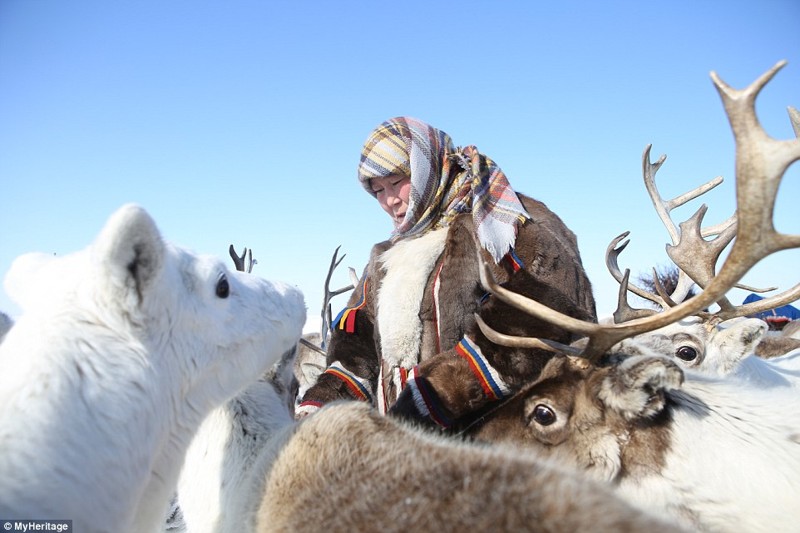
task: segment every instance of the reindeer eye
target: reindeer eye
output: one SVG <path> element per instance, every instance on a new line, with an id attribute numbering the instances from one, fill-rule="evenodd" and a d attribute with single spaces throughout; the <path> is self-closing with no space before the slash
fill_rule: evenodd
<path id="1" fill-rule="evenodd" d="M 552 424 L 556 421 L 556 415 L 554 411 L 549 407 L 543 404 L 539 404 L 535 406 L 533 411 L 532 418 L 537 424 L 544 426 L 548 426 Z"/>
<path id="2" fill-rule="evenodd" d="M 224 299 L 228 297 L 230 293 L 229 283 L 226 276 L 223 273 L 218 280 L 216 287 L 216 293 L 217 297 Z"/>
<path id="3" fill-rule="evenodd" d="M 696 359 L 698 355 L 696 350 L 692 347 L 688 346 L 682 346 L 676 349 L 675 355 L 680 359 L 686 361 L 692 361 Z"/>

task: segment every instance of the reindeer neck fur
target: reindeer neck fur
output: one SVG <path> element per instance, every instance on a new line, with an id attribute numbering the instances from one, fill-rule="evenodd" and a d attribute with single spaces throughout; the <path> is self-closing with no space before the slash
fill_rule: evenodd
<path id="1" fill-rule="evenodd" d="M 377 320 L 381 341 L 382 357 L 391 364 L 410 368 L 418 362 L 421 344 L 422 324 L 419 317 L 420 305 L 432 271 L 444 248 L 449 228 L 441 228 L 427 233 L 419 237 L 402 240 L 383 253 L 379 260 L 386 274 L 382 281 L 378 301 Z"/>
<path id="2" fill-rule="evenodd" d="M 179 420 L 171 406 L 178 404 L 178 383 L 170 381 L 170 376 L 178 376 L 177 369 L 165 370 L 171 363 L 168 357 L 150 357 L 158 340 L 148 338 L 133 328 L 121 337 L 118 323 L 113 326 L 114 335 L 105 335 L 104 319 L 97 316 L 94 324 L 85 323 L 81 335 L 60 340 L 62 349 L 54 351 L 48 332 L 60 318 L 56 310 L 49 318 L 20 319 L 0 346 L 0 361 L 5 361 L 0 379 L 0 475 L 3 479 L 0 515 L 9 517 L 24 514 L 27 507 L 40 509 L 44 502 L 24 500 L 24 496 L 14 494 L 14 487 L 39 485 L 42 490 L 27 490 L 29 494 L 53 493 L 54 511 L 67 508 L 91 517 L 93 522 L 119 525 L 132 524 L 135 531 L 151 531 L 163 517 L 177 478 L 183 453 L 193 430 L 201 422 L 201 416 L 188 412 Z M 65 478 L 70 480 L 70 489 L 54 494 Z M 41 457 L 58 457 L 58 470 L 52 469 L 52 462 Z M 15 353 L 25 353 L 25 358 L 10 360 L 5 356 Z M 84 494 L 98 494 L 89 507 Z M 9 433 L 26 435 L 25 439 L 10 438 Z M 91 342 L 96 338 L 104 338 L 100 346 Z M 98 486 L 106 487 L 103 492 L 95 491 Z M 74 518 L 50 515 L 53 518 Z"/>
<path id="3" fill-rule="evenodd" d="M 254 496 L 262 493 L 267 471 L 286 440 L 290 437 L 296 427 L 287 398 L 278 392 L 274 383 L 267 379 L 263 379 L 249 387 L 242 393 L 211 413 L 203 422 L 188 450 L 178 486 L 179 502 L 187 529 L 193 533 L 235 533 L 252 530 L 254 517 L 259 501 Z"/>
<path id="4" fill-rule="evenodd" d="M 381 415 L 362 402 L 335 402 L 303 420 L 272 464 L 257 519 L 257 531 L 389 531 L 550 531 L 554 533 L 580 531 L 675 531 L 670 524 L 658 521 L 612 496 L 602 487 L 575 473 L 501 445 L 488 447 L 477 446 L 425 432 Z"/>
<path id="5" fill-rule="evenodd" d="M 640 439 L 638 435 L 650 432 L 648 428 L 639 429 L 632 424 L 631 438 L 623 454 L 622 472 L 631 472 L 618 480 L 621 493 L 647 508 L 663 508 L 668 515 L 682 517 L 686 525 L 724 531 L 765 531 L 790 530 L 797 526 L 796 518 L 786 511 L 794 508 L 800 499 L 800 484 L 796 481 L 800 470 L 800 405 L 796 393 L 774 393 L 734 379 L 723 379 L 687 372 L 683 386 L 668 393 L 668 447 L 663 450 L 662 467 L 648 473 L 642 466 L 653 451 L 642 447 L 634 448 L 637 442 L 647 442 L 647 438 Z"/>
<path id="6" fill-rule="evenodd" d="M 548 457 L 587 472 L 590 476 L 614 485 L 622 496 L 640 507 L 681 522 L 692 530 L 703 529 L 726 531 L 781 531 L 796 528 L 795 519 L 789 512 L 800 498 L 800 398 L 794 393 L 753 387 L 740 380 L 707 376 L 681 370 L 672 359 L 638 354 L 599 368 L 580 358 L 555 357 L 548 362 L 538 379 L 521 390 L 512 400 L 493 414 L 475 434 L 476 438 L 493 442 L 506 441 L 534 450 L 537 456 Z"/>

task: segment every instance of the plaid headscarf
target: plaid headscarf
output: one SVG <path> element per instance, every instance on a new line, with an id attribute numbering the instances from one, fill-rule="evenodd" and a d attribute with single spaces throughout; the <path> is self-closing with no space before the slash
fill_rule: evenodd
<path id="1" fill-rule="evenodd" d="M 362 148 L 358 177 L 364 188 L 375 197 L 369 182 L 370 178 L 402 175 L 410 177 L 410 190 L 408 206 L 404 220 L 394 231 L 395 237 L 404 237 L 418 234 L 428 229 L 446 226 L 458 213 L 471 212 L 479 241 L 498 263 L 514 246 L 518 224 L 530 218 L 501 169 L 489 158 L 483 155 L 473 146 L 455 148 L 448 134 L 414 118 L 398 117 L 384 122 L 372 132 Z"/>

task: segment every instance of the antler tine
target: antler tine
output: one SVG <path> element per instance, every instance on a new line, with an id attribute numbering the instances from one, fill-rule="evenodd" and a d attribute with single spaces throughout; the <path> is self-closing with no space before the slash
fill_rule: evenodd
<path id="1" fill-rule="evenodd" d="M 626 248 L 630 241 L 627 240 L 621 244 L 622 240 L 627 238 L 631 232 L 627 231 L 614 238 L 606 249 L 606 265 L 609 271 L 616 281 L 621 285 L 625 277 L 618 266 L 618 258 L 621 252 Z M 665 302 L 656 295 L 635 285 L 627 284 L 627 290 L 629 290 L 638 296 L 651 301 L 661 307 L 666 307 Z"/>
<path id="2" fill-rule="evenodd" d="M 781 234 L 774 229 L 772 218 L 778 187 L 788 167 L 800 158 L 800 139 L 781 141 L 772 138 L 762 129 L 755 112 L 755 100 L 761 90 L 787 62 L 781 61 L 743 90 L 736 90 L 725 84 L 713 71 L 711 76 L 724 104 L 736 141 L 736 187 L 737 207 L 740 230 L 726 264 L 740 258 L 748 270 L 760 259 L 777 251 L 800 246 L 800 235 Z"/>
<path id="3" fill-rule="evenodd" d="M 636 309 L 631 307 L 627 300 L 627 295 L 629 284 L 630 269 L 626 269 L 623 277 L 620 283 L 620 288 L 618 294 L 618 302 L 617 309 L 613 312 L 614 323 L 620 323 L 647 316 L 654 314 L 656 310 L 648 309 Z M 657 281 L 657 277 L 654 276 L 654 281 Z"/>
<path id="4" fill-rule="evenodd" d="M 248 249 L 245 247 L 243 252 L 241 256 L 238 256 L 236 252 L 233 243 L 229 247 L 229 253 L 235 265 L 236 270 L 244 272 L 245 271 L 244 260 Z"/>
<path id="5" fill-rule="evenodd" d="M 323 301 L 321 315 L 322 321 L 320 334 L 321 338 L 321 343 L 323 350 L 327 342 L 327 336 L 332 320 L 332 312 L 330 302 L 332 298 L 355 288 L 355 283 L 335 290 L 330 290 L 330 283 L 332 275 L 334 271 L 346 256 L 344 253 L 341 258 L 337 258 L 341 245 L 336 247 L 332 256 L 329 268 L 325 279 Z M 351 279 L 353 275 L 351 272 Z"/>
<path id="6" fill-rule="evenodd" d="M 670 235 L 672 243 L 678 243 L 681 234 L 671 218 L 671 211 L 704 194 L 723 182 L 723 178 L 719 176 L 697 187 L 670 200 L 664 200 L 661 196 L 655 182 L 655 175 L 666 160 L 666 155 L 661 155 L 657 162 L 651 164 L 650 153 L 653 144 L 647 144 L 642 156 L 643 178 L 648 193 L 659 217 Z"/>
<path id="7" fill-rule="evenodd" d="M 553 352 L 559 352 L 574 355 L 580 355 L 582 351 L 578 348 L 547 339 L 541 339 L 529 337 L 523 337 L 501 334 L 486 324 L 479 314 L 475 313 L 474 317 L 479 328 L 486 337 L 493 343 L 503 346 L 515 348 L 535 348 L 542 349 Z"/>
<path id="8" fill-rule="evenodd" d="M 731 309 L 719 312 L 715 315 L 721 320 L 726 320 L 738 317 L 751 315 L 770 310 L 785 305 L 789 304 L 800 298 L 800 283 L 790 289 L 774 296 L 738 306 Z"/>
<path id="9" fill-rule="evenodd" d="M 642 159 L 644 183 L 659 218 L 666 228 L 670 236 L 672 245 L 676 245 L 681 241 L 682 231 L 677 228 L 671 217 L 671 211 L 704 194 L 722 183 L 724 178 L 718 176 L 701 185 L 670 200 L 666 201 L 662 198 L 655 182 L 656 174 L 666 159 L 666 155 L 662 155 L 656 163 L 650 163 L 650 152 L 653 145 L 649 144 L 644 150 Z M 698 281 L 691 274 L 679 261 L 673 258 L 674 262 L 678 268 L 678 282 L 672 294 L 659 304 L 663 307 L 670 305 L 668 301 L 680 302 L 685 299 L 694 283 Z M 735 221 L 735 216 L 720 224 L 700 231 L 703 237 L 715 235 L 730 227 Z M 689 265 L 693 260 L 690 255 L 688 261 Z"/>
<path id="10" fill-rule="evenodd" d="M 789 106 L 787 109 L 789 114 L 791 123 L 796 137 L 800 138 L 800 111 L 793 107 Z"/>
<path id="11" fill-rule="evenodd" d="M 487 265 L 481 263 L 481 281 L 486 289 L 505 302 L 540 319 L 589 338 L 582 355 L 596 361 L 615 344 L 626 338 L 663 327 L 702 310 L 720 300 L 743 276 L 755 263 L 774 252 L 800 246 L 800 236 L 780 234 L 775 230 L 771 219 L 778 187 L 788 166 L 800 158 L 800 138 L 789 141 L 778 141 L 769 137 L 760 126 L 755 114 L 755 98 L 763 87 L 786 62 L 781 62 L 744 90 L 734 90 L 722 82 L 715 73 L 710 74 L 720 94 L 736 140 L 736 183 L 738 219 L 734 244 L 721 269 L 700 294 L 663 312 L 621 324 L 605 325 L 582 321 L 555 311 L 540 303 L 505 289 L 496 283 Z M 789 292 L 800 291 L 799 284 Z"/>
<path id="12" fill-rule="evenodd" d="M 730 243 L 736 235 L 737 224 L 731 224 L 711 240 L 707 240 L 702 237 L 701 228 L 703 219 L 707 211 L 707 207 L 704 203 L 689 220 L 680 223 L 681 235 L 680 241 L 673 245 L 666 245 L 667 253 L 674 263 L 702 288 L 706 287 L 715 276 L 714 268 L 722 252 Z M 721 309 L 730 309 L 731 305 L 726 298 L 722 298 L 719 303 Z"/>

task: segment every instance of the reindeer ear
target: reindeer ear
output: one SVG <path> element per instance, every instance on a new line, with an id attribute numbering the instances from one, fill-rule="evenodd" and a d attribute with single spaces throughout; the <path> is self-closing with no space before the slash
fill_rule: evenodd
<path id="1" fill-rule="evenodd" d="M 723 362 L 724 370 L 729 371 L 736 367 L 742 359 L 748 355 L 755 353 L 755 348 L 765 334 L 768 328 L 767 323 L 762 320 L 753 318 L 746 318 L 725 323 L 725 327 L 720 328 L 715 337 L 715 343 L 720 356 L 724 354 L 725 358 Z"/>
<path id="2" fill-rule="evenodd" d="M 615 410 L 628 420 L 652 417 L 663 410 L 667 391 L 680 387 L 683 381 L 683 373 L 679 367 L 669 359 L 658 356 L 634 356 L 625 359 L 613 366 L 604 380 L 598 396 L 607 407 Z"/>
<path id="3" fill-rule="evenodd" d="M 110 292 L 109 296 L 134 306 L 139 305 L 161 271 L 165 255 L 165 246 L 155 223 L 148 213 L 139 206 L 128 204 L 116 211 L 111 217 L 95 242 L 92 259 L 93 265 L 97 268 L 105 290 Z"/>

